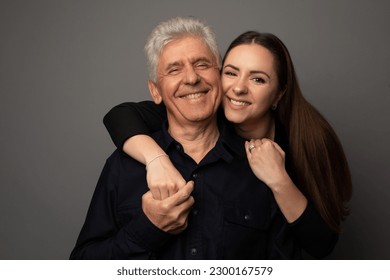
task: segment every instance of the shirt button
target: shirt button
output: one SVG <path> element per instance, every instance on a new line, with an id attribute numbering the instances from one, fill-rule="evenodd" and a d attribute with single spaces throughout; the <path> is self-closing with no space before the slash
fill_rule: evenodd
<path id="1" fill-rule="evenodd" d="M 177 143 L 176 148 L 178 151 L 181 150 L 181 146 L 178 144 Z"/>
<path id="2" fill-rule="evenodd" d="M 199 177 L 200 176 L 196 173 L 195 173 L 191 176 L 195 179 Z"/>
<path id="3" fill-rule="evenodd" d="M 192 248 L 190 252 L 192 254 L 190 255 L 194 255 L 193 256 L 197 254 L 197 249 L 196 248 Z"/>
<path id="4" fill-rule="evenodd" d="M 248 221 L 248 219 L 249 221 L 251 217 L 250 216 L 250 215 L 246 214 L 244 217 L 244 220 Z"/>
<path id="5" fill-rule="evenodd" d="M 192 213 L 193 213 L 193 216 L 197 216 L 198 214 L 198 210 L 194 209 Z"/>

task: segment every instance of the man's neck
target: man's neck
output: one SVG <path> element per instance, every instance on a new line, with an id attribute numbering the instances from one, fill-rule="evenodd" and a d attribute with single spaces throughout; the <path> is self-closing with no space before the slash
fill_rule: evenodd
<path id="1" fill-rule="evenodd" d="M 190 125 L 182 126 L 173 123 L 169 123 L 169 132 L 171 136 L 183 146 L 185 153 L 189 155 L 192 159 L 198 163 L 202 160 L 205 156 L 215 145 L 217 141 L 219 136 L 219 132 L 217 124 L 217 119 L 213 118 L 211 121 L 205 122 L 194 123 Z"/>

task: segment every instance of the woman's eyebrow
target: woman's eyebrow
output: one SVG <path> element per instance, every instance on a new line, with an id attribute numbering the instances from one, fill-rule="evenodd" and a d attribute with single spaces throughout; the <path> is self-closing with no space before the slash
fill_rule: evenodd
<path id="1" fill-rule="evenodd" d="M 241 70 L 237 67 L 233 65 L 229 64 L 228 64 L 222 68 L 227 68 L 228 67 L 232 68 L 237 71 Z"/>
<path id="2" fill-rule="evenodd" d="M 262 74 L 266 75 L 269 79 L 271 78 L 269 74 L 264 71 L 260 70 L 254 70 L 250 71 L 250 74 Z"/>
<path id="3" fill-rule="evenodd" d="M 263 74 L 267 76 L 269 79 L 270 77 L 270 75 L 264 71 L 260 70 L 252 70 L 251 69 L 250 74 Z M 229 67 L 237 71 L 240 71 L 240 68 L 236 66 L 229 64 L 227 65 L 223 68 Z"/>

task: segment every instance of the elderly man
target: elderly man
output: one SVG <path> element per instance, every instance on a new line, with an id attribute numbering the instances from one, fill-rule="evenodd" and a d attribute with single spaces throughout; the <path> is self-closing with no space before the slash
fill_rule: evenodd
<path id="1" fill-rule="evenodd" d="M 228 126 L 218 123 L 216 113 L 222 97 L 218 68 L 220 57 L 215 39 L 209 27 L 199 20 L 192 18 L 174 18 L 157 26 L 151 34 L 145 47 L 150 70 L 149 90 L 155 103 L 165 103 L 168 121 L 152 136 L 166 153 L 157 156 L 168 156 L 188 183 L 175 194 L 163 200 L 155 200 L 147 187 L 145 167 L 119 150 L 115 151 L 107 161 L 97 185 L 86 220 L 71 256 L 72 259 L 250 259 L 279 258 L 277 236 L 285 235 L 286 224 L 269 189 L 253 175 L 247 161 L 243 142 Z"/>

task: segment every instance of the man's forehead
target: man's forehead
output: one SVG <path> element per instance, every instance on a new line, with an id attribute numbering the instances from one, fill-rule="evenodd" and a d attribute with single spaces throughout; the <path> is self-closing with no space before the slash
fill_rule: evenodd
<path id="1" fill-rule="evenodd" d="M 177 39 L 170 42 L 163 48 L 161 52 L 160 57 L 161 62 L 172 64 L 173 63 L 182 63 L 185 61 L 195 62 L 201 60 L 207 61 L 214 62 L 216 59 L 213 53 L 203 39 L 195 37 L 185 37 L 183 38 Z"/>
<path id="2" fill-rule="evenodd" d="M 209 63 L 210 64 L 214 64 L 214 62 L 213 57 L 201 56 L 190 56 L 185 58 L 179 59 L 181 58 L 176 59 L 172 58 L 172 60 L 166 60 L 164 64 L 168 66 L 182 65 L 183 64 L 187 62 L 188 62 L 191 64 L 195 64 L 201 62 Z"/>

